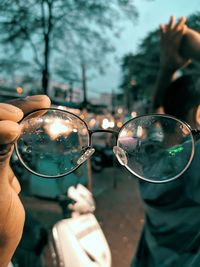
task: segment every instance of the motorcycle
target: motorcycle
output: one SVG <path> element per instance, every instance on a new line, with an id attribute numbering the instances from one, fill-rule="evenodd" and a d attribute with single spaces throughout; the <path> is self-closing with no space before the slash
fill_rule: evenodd
<path id="1" fill-rule="evenodd" d="M 91 193 L 87 188 L 80 184 L 76 188 L 73 186 L 68 189 L 68 197 L 74 201 L 74 203 L 68 205 L 68 209 L 72 210 L 72 214 L 71 218 L 64 219 L 58 222 L 53 226 L 52 231 L 52 244 L 51 246 L 52 250 L 51 254 L 54 258 L 55 267 L 59 266 L 68 267 L 66 266 L 75 267 L 111 267 L 111 252 L 105 237 L 99 224 L 93 213 L 95 209 L 95 203 Z"/>
<path id="2" fill-rule="evenodd" d="M 111 267 L 111 252 L 103 232 L 98 222 L 93 213 L 95 210 L 95 202 L 91 193 L 86 187 L 79 183 L 76 187 L 72 186 L 68 188 L 68 192 L 66 198 L 58 199 L 59 203 L 63 209 L 63 214 L 67 215 L 66 210 L 68 210 L 69 217 L 58 221 L 52 228 L 49 234 L 28 212 L 28 214 L 23 236 L 18 248 L 12 260 L 13 267 L 69 267 Z M 64 203 L 66 204 L 64 208 Z"/>
<path id="3" fill-rule="evenodd" d="M 56 196 L 47 197 L 49 195 L 32 195 L 41 200 L 57 201 L 62 211 L 62 215 L 63 219 L 60 220 L 48 231 L 39 220 L 34 217 L 29 210 L 26 210 L 26 218 L 22 238 L 16 250 L 12 259 L 12 263 L 13 267 L 98 267 L 111 267 L 111 253 L 103 232 L 97 220 L 94 215 L 95 207 L 95 202 L 92 193 L 82 184 L 77 182 L 76 184 L 68 187 L 67 194 L 60 193 Z M 18 159 L 14 153 L 11 161 L 11 165 L 20 181 L 24 185 L 26 185 L 26 179 L 32 180 L 30 176 L 25 179 L 22 174 L 22 170 Z M 32 196 L 29 190 L 25 190 L 25 194 Z"/>

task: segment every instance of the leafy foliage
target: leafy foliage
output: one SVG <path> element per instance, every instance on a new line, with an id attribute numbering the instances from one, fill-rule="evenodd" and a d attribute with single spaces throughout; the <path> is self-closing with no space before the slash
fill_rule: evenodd
<path id="1" fill-rule="evenodd" d="M 8 49 L 14 56 L 22 54 L 26 55 L 32 51 L 30 61 L 34 66 L 42 75 L 42 85 L 45 92 L 47 91 L 49 78 L 54 69 L 58 67 L 57 75 L 62 72 L 63 78 L 63 64 L 69 72 L 70 68 L 73 74 L 79 72 L 80 63 L 88 64 L 87 63 L 99 65 L 106 54 L 115 50 L 110 42 L 110 33 L 119 34 L 120 24 L 121 19 L 128 19 L 134 21 L 138 15 L 134 4 L 134 0 L 113 0 L 109 1 L 105 0 L 33 0 L 0 0 L 0 43 Z M 22 60 L 19 56 L 18 61 Z"/>

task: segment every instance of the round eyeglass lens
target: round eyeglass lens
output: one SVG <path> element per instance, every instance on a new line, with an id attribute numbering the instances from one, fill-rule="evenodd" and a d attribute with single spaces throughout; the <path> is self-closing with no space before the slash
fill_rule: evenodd
<path id="1" fill-rule="evenodd" d="M 125 167 L 136 176 L 144 180 L 156 183 L 168 182 L 177 178 L 187 169 L 194 155 L 194 140 L 189 126 L 179 120 L 167 115 L 147 115 L 138 117 L 127 122 L 120 131 L 117 144 L 120 150 L 123 151 L 123 160 Z M 120 155 L 117 156 L 120 162 Z M 127 160 L 124 160 L 125 156 Z"/>
<path id="2" fill-rule="evenodd" d="M 77 116 L 66 111 L 55 109 L 42 109 L 33 112 L 26 116 L 21 122 L 22 129 L 20 137 L 16 144 L 16 152 L 21 162 L 28 170 L 37 175 L 48 178 L 54 178 L 63 176 L 75 170 L 79 165 L 79 159 L 84 154 L 85 148 L 87 148 L 89 144 L 89 133 L 86 124 Z"/>

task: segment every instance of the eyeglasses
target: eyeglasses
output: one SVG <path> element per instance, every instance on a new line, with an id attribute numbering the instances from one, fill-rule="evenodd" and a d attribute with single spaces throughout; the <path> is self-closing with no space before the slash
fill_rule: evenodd
<path id="1" fill-rule="evenodd" d="M 132 174 L 143 180 L 156 183 L 163 183 L 171 181 L 179 177 L 189 166 L 193 158 L 195 149 L 195 141 L 200 134 L 200 131 L 191 129 L 189 125 L 174 117 L 166 115 L 154 114 L 139 116 L 128 121 L 122 126 L 119 132 L 110 130 L 99 129 L 94 131 L 89 129 L 85 121 L 73 113 L 63 110 L 52 108 L 33 111 L 26 115 L 20 123 L 22 128 L 21 134 L 15 145 L 17 156 L 26 169 L 36 175 L 46 178 L 58 178 L 69 174 L 73 172 L 89 158 L 95 151 L 92 145 L 92 135 L 101 132 L 113 133 L 117 139 L 113 151 L 119 162 L 122 165 Z"/>

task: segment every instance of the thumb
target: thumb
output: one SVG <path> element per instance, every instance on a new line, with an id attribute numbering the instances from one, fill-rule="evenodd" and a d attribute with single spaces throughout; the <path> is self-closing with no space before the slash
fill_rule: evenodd
<path id="1" fill-rule="evenodd" d="M 9 163 L 10 159 L 13 149 L 14 143 L 17 138 L 20 134 L 20 130 L 21 128 L 19 124 L 15 122 L 7 120 L 3 120 L 5 121 L 0 121 L 0 191 L 3 192 L 3 188 L 9 184 L 9 178 L 8 180 L 9 174 Z"/>

